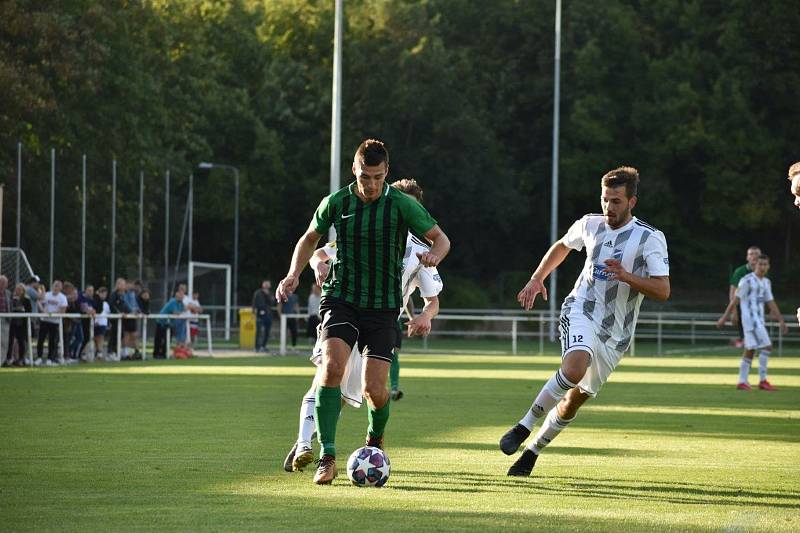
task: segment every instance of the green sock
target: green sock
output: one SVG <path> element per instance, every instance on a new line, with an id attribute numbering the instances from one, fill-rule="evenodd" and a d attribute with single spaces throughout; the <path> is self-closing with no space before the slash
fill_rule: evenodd
<path id="1" fill-rule="evenodd" d="M 392 360 L 390 368 L 390 386 L 391 390 L 397 390 L 399 387 L 399 374 L 400 370 L 399 359 L 397 349 L 393 353 Z"/>
<path id="2" fill-rule="evenodd" d="M 370 436 L 379 437 L 383 435 L 390 413 L 390 401 L 388 398 L 385 405 L 380 408 L 376 409 L 368 405 L 368 415 L 369 427 L 368 429 Z"/>
<path id="3" fill-rule="evenodd" d="M 341 389 L 339 386 L 333 387 L 327 387 L 319 385 L 316 392 L 315 421 L 318 439 L 321 446 L 320 456 L 327 455 L 335 456 L 335 440 L 336 428 L 341 408 Z"/>

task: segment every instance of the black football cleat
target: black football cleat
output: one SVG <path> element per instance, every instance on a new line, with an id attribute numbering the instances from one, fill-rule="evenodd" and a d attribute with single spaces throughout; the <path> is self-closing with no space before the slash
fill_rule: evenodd
<path id="1" fill-rule="evenodd" d="M 284 470 L 290 473 L 294 471 L 293 466 L 293 462 L 294 458 L 297 448 L 297 442 L 295 442 L 288 454 L 284 462 Z"/>
<path id="2" fill-rule="evenodd" d="M 499 445 L 502 452 L 507 455 L 512 455 L 518 451 L 519 447 L 531 433 L 526 427 L 520 424 L 517 424 L 504 434 L 499 441 Z"/>
<path id="3" fill-rule="evenodd" d="M 539 456 L 532 451 L 525 449 L 521 455 L 513 465 L 509 469 L 507 473 L 508 476 L 512 476 L 529 477 Z"/>

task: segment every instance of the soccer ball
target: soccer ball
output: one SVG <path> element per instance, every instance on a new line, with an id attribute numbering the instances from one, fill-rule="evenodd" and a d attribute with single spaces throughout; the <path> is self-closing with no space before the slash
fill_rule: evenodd
<path id="1" fill-rule="evenodd" d="M 390 462 L 384 451 L 375 447 L 364 446 L 354 451 L 350 456 L 347 462 L 347 472 L 348 476 L 354 485 L 365 487 L 381 487 L 387 482 L 390 472 Z"/>

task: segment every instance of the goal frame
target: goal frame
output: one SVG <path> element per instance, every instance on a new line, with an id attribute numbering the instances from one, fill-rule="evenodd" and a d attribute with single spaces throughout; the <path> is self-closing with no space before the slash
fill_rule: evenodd
<path id="1" fill-rule="evenodd" d="M 188 286 L 189 296 L 192 296 L 194 285 L 194 277 L 195 267 L 216 270 L 225 270 L 225 313 L 224 328 L 225 340 L 230 340 L 231 322 L 231 265 L 224 263 L 214 263 L 190 261 L 188 265 Z"/>

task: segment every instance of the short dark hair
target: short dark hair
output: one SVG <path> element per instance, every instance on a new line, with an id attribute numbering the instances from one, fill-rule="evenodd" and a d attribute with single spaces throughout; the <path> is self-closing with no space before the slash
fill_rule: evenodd
<path id="1" fill-rule="evenodd" d="M 423 197 L 423 191 L 415 179 L 411 178 L 403 178 L 405 179 L 398 180 L 392 183 L 391 186 L 406 194 L 410 195 L 417 199 L 418 202 L 422 203 Z"/>
<path id="2" fill-rule="evenodd" d="M 367 139 L 360 144 L 355 154 L 355 159 L 364 165 L 369 166 L 377 166 L 385 162 L 388 167 L 389 161 L 389 157 L 387 149 L 382 141 L 374 139 Z"/>
<path id="3" fill-rule="evenodd" d="M 770 259 L 768 255 L 762 253 L 762 254 L 759 255 L 758 260 L 764 260 L 769 261 Z"/>
<path id="4" fill-rule="evenodd" d="M 601 182 L 602 186 L 614 188 L 621 186 L 625 186 L 627 199 L 638 195 L 639 175 L 637 168 L 627 166 L 621 166 L 606 173 L 602 178 Z"/>

